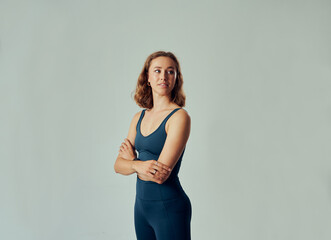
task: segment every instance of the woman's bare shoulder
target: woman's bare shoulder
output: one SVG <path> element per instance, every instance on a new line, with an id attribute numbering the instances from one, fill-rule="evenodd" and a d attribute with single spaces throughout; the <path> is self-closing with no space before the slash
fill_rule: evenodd
<path id="1" fill-rule="evenodd" d="M 189 134 L 191 126 L 191 120 L 190 116 L 186 110 L 182 108 L 177 111 L 170 117 L 168 122 L 167 122 L 165 127 L 166 129 L 166 133 L 168 134 L 171 128 L 174 132 L 180 132 Z"/>
<path id="2" fill-rule="evenodd" d="M 186 120 L 189 120 L 190 118 L 190 116 L 186 109 L 182 108 L 180 109 L 174 114 L 174 118 Z"/>
<path id="3" fill-rule="evenodd" d="M 134 114 L 134 118 L 139 118 L 143 110 L 141 110 L 139 111 Z"/>
<path id="4" fill-rule="evenodd" d="M 165 127 L 168 128 L 169 125 L 180 125 L 182 124 L 186 125 L 190 125 L 191 121 L 191 118 L 189 114 L 185 109 L 181 108 L 172 115 L 169 120 L 169 124 L 165 124 L 168 125 L 168 126 Z"/>
<path id="5" fill-rule="evenodd" d="M 143 110 L 141 110 L 137 112 L 133 115 L 132 122 L 130 123 L 135 124 L 138 122 L 138 121 L 140 117 Z"/>

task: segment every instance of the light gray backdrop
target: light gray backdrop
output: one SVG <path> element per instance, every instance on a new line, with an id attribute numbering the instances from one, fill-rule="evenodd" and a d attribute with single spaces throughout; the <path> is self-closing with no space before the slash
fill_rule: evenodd
<path id="1" fill-rule="evenodd" d="M 331 2 L 327 0 L 281 1 L 241 0 L 206 1 L 134 1 L 56 0 L 52 1 L 0 0 L 1 27 L 0 98 L 1 119 L 0 132 L 0 238 L 8 240 L 128 240 L 135 239 L 133 220 L 133 208 L 135 192 L 135 175 L 126 177 L 114 173 L 113 166 L 120 144 L 126 136 L 133 115 L 140 110 L 131 97 L 139 73 L 147 56 L 157 50 L 173 51 L 181 61 L 187 100 L 186 109 L 192 118 L 192 127 L 180 174 L 181 181 L 193 204 L 192 235 L 194 240 L 206 239 L 211 240 L 326 240 L 331 238 L 331 127 Z"/>

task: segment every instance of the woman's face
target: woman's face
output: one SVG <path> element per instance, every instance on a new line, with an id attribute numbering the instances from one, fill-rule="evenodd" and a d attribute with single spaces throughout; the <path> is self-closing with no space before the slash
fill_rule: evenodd
<path id="1" fill-rule="evenodd" d="M 156 58 L 151 61 L 150 67 L 148 73 L 148 82 L 150 83 L 152 90 L 153 94 L 163 95 L 167 95 L 170 97 L 171 92 L 175 85 L 177 75 L 175 62 L 170 58 L 161 56 Z"/>

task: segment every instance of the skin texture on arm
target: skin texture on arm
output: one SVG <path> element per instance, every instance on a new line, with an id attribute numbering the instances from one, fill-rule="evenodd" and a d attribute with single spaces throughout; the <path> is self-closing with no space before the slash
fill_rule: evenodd
<path id="1" fill-rule="evenodd" d="M 158 160 L 158 162 L 166 165 L 173 169 L 177 162 L 184 149 L 187 142 L 190 134 L 191 120 L 189 114 L 183 109 L 178 111 L 168 120 L 167 137 L 164 146 Z M 170 174 L 160 182 L 161 184 L 168 178 Z"/>

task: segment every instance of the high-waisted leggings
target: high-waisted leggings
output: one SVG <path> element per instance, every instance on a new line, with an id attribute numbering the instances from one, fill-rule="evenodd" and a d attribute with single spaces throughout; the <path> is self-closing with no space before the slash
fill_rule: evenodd
<path id="1" fill-rule="evenodd" d="M 141 194 L 137 194 L 135 203 L 134 214 L 134 218 L 137 240 L 191 240 L 190 226 L 192 211 L 191 203 L 185 192 L 180 190 L 172 199 L 161 200 L 157 198 L 150 200 L 152 198 L 141 198 Z M 162 193 L 162 191 L 152 191 L 155 193 Z M 153 186 L 154 188 L 159 186 Z"/>

